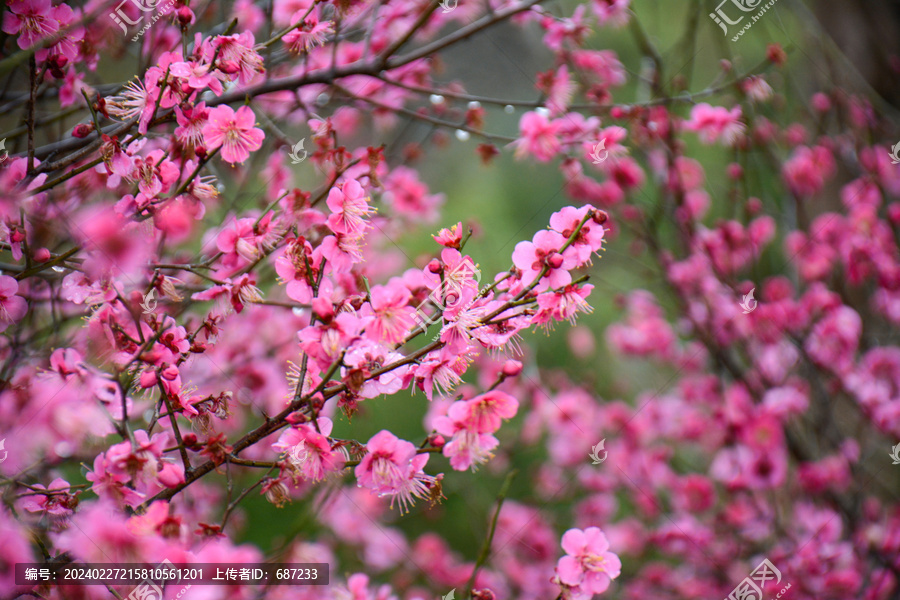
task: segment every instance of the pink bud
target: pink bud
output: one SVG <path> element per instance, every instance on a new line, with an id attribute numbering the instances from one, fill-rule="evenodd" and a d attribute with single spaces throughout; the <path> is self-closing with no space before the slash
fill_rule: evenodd
<path id="1" fill-rule="evenodd" d="M 164 379 L 171 381 L 175 379 L 179 376 L 179 372 L 178 368 L 173 365 L 169 365 L 169 366 L 162 370 L 161 374 Z"/>
<path id="2" fill-rule="evenodd" d="M 432 259 L 427 266 L 428 271 L 435 274 L 442 272 L 443 267 L 440 261 L 436 259 Z"/>
<path id="3" fill-rule="evenodd" d="M 561 267 L 564 261 L 563 256 L 557 253 L 549 256 L 547 262 L 550 267 L 554 269 L 557 269 Z"/>
<path id="4" fill-rule="evenodd" d="M 94 123 L 80 123 L 74 127 L 72 132 L 72 136 L 76 138 L 83 138 L 90 134 L 94 129 Z"/>
<path id="5" fill-rule="evenodd" d="M 438 434 L 432 436 L 430 442 L 433 447 L 438 448 L 442 448 L 447 443 L 444 437 Z"/>
<path id="6" fill-rule="evenodd" d="M 295 424 L 301 424 L 305 423 L 309 420 L 304 414 L 299 411 L 296 411 L 289 414 L 285 419 L 288 423 Z"/>
<path id="7" fill-rule="evenodd" d="M 184 6 L 177 10 L 177 17 L 179 22 L 182 26 L 186 26 L 193 23 L 195 19 L 195 16 L 192 10 L 188 6 Z"/>
<path id="8" fill-rule="evenodd" d="M 818 112 L 824 113 L 830 110 L 831 106 L 831 102 L 827 95 L 823 93 L 817 93 L 812 96 L 811 103 L 812 107 Z"/>
<path id="9" fill-rule="evenodd" d="M 218 63 L 218 69 L 223 72 L 230 75 L 237 73 L 240 69 L 239 65 L 235 61 L 229 60 L 219 60 Z"/>
<path id="10" fill-rule="evenodd" d="M 900 224 L 900 203 L 894 202 L 889 204 L 887 208 L 887 215 L 891 222 L 896 225 Z"/>
<path id="11" fill-rule="evenodd" d="M 141 375 L 139 381 L 140 387 L 145 389 L 150 388 L 156 385 L 157 381 L 157 375 L 155 371 L 144 371 Z"/>
<path id="12" fill-rule="evenodd" d="M 502 368 L 502 372 L 504 376 L 509 377 L 514 377 L 520 374 L 522 370 L 523 366 L 520 361 L 510 359 L 505 362 Z"/>
<path id="13" fill-rule="evenodd" d="M 743 169 L 740 164 L 736 163 L 730 163 L 727 168 L 727 174 L 730 179 L 735 180 L 740 180 L 743 176 Z"/>
<path id="14" fill-rule="evenodd" d="M 41 263 L 45 262 L 51 258 L 51 252 L 46 248 L 39 248 L 34 254 L 34 260 Z"/>

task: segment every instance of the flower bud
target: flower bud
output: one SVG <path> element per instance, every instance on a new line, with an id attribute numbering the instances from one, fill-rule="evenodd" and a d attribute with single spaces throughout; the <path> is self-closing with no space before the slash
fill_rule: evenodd
<path id="1" fill-rule="evenodd" d="M 597 224 L 601 225 L 607 222 L 609 218 L 607 211 L 597 209 L 593 211 L 592 218 L 593 222 Z"/>
<path id="2" fill-rule="evenodd" d="M 51 252 L 46 248 L 41 248 L 34 252 L 34 257 L 33 257 L 35 261 L 41 263 L 45 262 L 51 258 Z"/>
<path id="3" fill-rule="evenodd" d="M 752 215 L 758 214 L 762 209 L 762 203 L 760 199 L 755 197 L 750 197 L 747 201 L 747 209 L 749 214 Z"/>
<path id="4" fill-rule="evenodd" d="M 443 266 L 440 261 L 436 259 L 432 259 L 428 264 L 426 268 L 430 272 L 436 274 L 440 273 L 443 269 Z"/>
<path id="5" fill-rule="evenodd" d="M 502 372 L 505 377 L 514 377 L 520 374 L 522 370 L 523 366 L 520 361 L 510 359 L 505 362 L 502 368 Z"/>
<path id="6" fill-rule="evenodd" d="M 229 75 L 232 75 L 238 72 L 240 69 L 239 65 L 233 60 L 220 60 L 217 65 L 219 70 Z"/>
<path id="7" fill-rule="evenodd" d="M 824 113 L 829 111 L 831 107 L 831 101 L 827 95 L 821 92 L 813 95 L 811 100 L 811 104 L 814 110 L 821 113 Z"/>
<path id="8" fill-rule="evenodd" d="M 74 127 L 72 132 L 72 136 L 76 138 L 83 138 L 90 134 L 94 129 L 94 123 L 80 123 Z"/>
<path id="9" fill-rule="evenodd" d="M 889 204 L 887 208 L 887 215 L 889 219 L 892 223 L 896 225 L 900 224 L 900 203 L 894 202 Z"/>
<path id="10" fill-rule="evenodd" d="M 555 254 L 550 255 L 547 260 L 547 264 L 553 269 L 557 269 L 561 267 L 564 261 L 563 255 L 557 253 L 553 253 Z"/>
<path id="11" fill-rule="evenodd" d="M 186 448 L 194 450 L 199 446 L 197 436 L 193 432 L 189 432 L 184 434 L 182 438 L 183 443 Z"/>
<path id="12" fill-rule="evenodd" d="M 177 18 L 182 27 L 185 27 L 195 22 L 195 16 L 193 12 L 188 6 L 183 6 L 177 10 Z"/>
<path id="13" fill-rule="evenodd" d="M 767 45 L 767 53 L 766 53 L 768 60 L 777 66 L 783 66 L 787 60 L 787 55 L 780 45 L 781 44 L 774 43 Z"/>
<path id="14" fill-rule="evenodd" d="M 155 371 L 144 371 L 141 375 L 139 379 L 139 383 L 140 387 L 145 389 L 150 388 L 156 385 L 157 381 L 157 375 Z"/>
<path id="15" fill-rule="evenodd" d="M 439 434 L 435 434 L 430 437 L 430 445 L 435 448 L 442 448 L 446 443 L 445 438 Z"/>

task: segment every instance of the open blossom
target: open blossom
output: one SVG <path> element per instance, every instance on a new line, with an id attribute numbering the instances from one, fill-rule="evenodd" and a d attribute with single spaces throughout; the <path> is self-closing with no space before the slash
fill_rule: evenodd
<path id="1" fill-rule="evenodd" d="M 212 150 L 221 146 L 223 159 L 232 164 L 244 162 L 250 156 L 250 152 L 258 150 L 261 146 L 265 136 L 261 129 L 254 127 L 256 118 L 252 110 L 247 106 L 242 106 L 236 111 L 226 105 L 221 105 L 210 109 L 207 123 L 202 130 L 207 150 Z"/>
<path id="2" fill-rule="evenodd" d="M 492 434 L 499 429 L 503 420 L 512 418 L 518 410 L 518 401 L 507 393 L 497 390 L 493 390 L 468 400 L 454 402 L 450 407 L 446 416 L 437 417 L 434 422 L 434 427 L 439 433 L 451 439 L 443 447 L 443 452 L 450 460 L 451 466 L 456 470 L 474 469 L 492 457 L 491 451 L 498 446 L 499 442 Z"/>
<path id="3" fill-rule="evenodd" d="M 311 302 L 313 295 L 313 284 L 317 278 L 322 259 L 322 252 L 314 251 L 308 241 L 301 237 L 290 241 L 275 262 L 276 272 L 282 282 L 286 284 L 286 292 L 289 298 L 304 304 Z"/>
<path id="4" fill-rule="evenodd" d="M 200 61 L 190 61 L 188 62 L 178 62 L 172 63 L 169 67 L 169 71 L 172 76 L 185 79 L 187 84 L 191 89 L 200 90 L 208 88 L 217 95 L 222 95 L 223 88 L 220 80 L 224 78 L 224 74 L 219 70 L 211 68 L 211 65 Z"/>
<path id="5" fill-rule="evenodd" d="M 498 390 L 493 390 L 466 401 L 471 421 L 477 430 L 483 432 L 495 432 L 499 429 L 503 420 L 510 419 L 516 415 L 518 408 L 518 401 L 509 394 Z"/>
<path id="6" fill-rule="evenodd" d="M 835 162 L 831 151 L 824 147 L 818 146 L 812 148 L 801 146 L 796 149 L 785 163 L 782 172 L 783 178 L 792 192 L 798 196 L 805 198 L 814 195 L 823 189 L 825 181 L 835 173 Z"/>
<path id="7" fill-rule="evenodd" d="M 561 587 L 563 599 L 572 600 L 586 600 L 607 590 L 611 581 L 619 576 L 621 569 L 621 562 L 617 555 L 609 551 L 609 544 L 603 532 L 598 527 L 589 527 L 585 530 L 570 529 L 562 537 L 562 547 L 566 554 L 557 562 L 555 581 Z"/>
<path id="8" fill-rule="evenodd" d="M 591 5 L 600 25 L 608 24 L 614 27 L 620 27 L 626 24 L 629 19 L 629 8 L 631 0 L 592 0 Z"/>
<path id="9" fill-rule="evenodd" d="M 69 491 L 70 485 L 65 479 L 55 478 L 46 488 L 38 483 L 32 486 L 34 491 L 43 490 L 49 493 L 43 495 L 39 494 L 25 497 L 22 502 L 22 508 L 30 512 L 41 512 L 56 516 L 70 515 L 78 503 L 77 497 Z"/>
<path id="10" fill-rule="evenodd" d="M 451 391 L 462 380 L 462 376 L 466 371 L 471 360 L 466 354 L 447 353 L 442 351 L 429 353 L 414 370 L 417 386 L 424 391 L 428 400 L 432 401 L 435 388 L 441 393 Z"/>
<path id="11" fill-rule="evenodd" d="M 228 36 L 219 36 L 204 41 L 204 59 L 211 62 L 213 58 L 217 56 L 217 64 L 221 70 L 230 73 L 236 73 L 241 84 L 245 85 L 254 80 L 258 74 L 265 72 L 264 61 L 260 54 L 255 49 L 255 39 L 253 33 L 249 31 Z M 223 64 L 228 66 L 223 68 Z"/>
<path id="12" fill-rule="evenodd" d="M 358 485 L 369 489 L 381 496 L 388 495 L 392 496 L 392 507 L 394 499 L 398 500 L 402 511 L 408 511 L 408 506 L 414 502 L 414 498 L 425 498 L 430 487 L 437 480 L 421 471 L 429 459 L 428 454 L 417 454 L 415 446 L 410 442 L 398 438 L 386 430 L 382 430 L 370 439 L 366 445 L 367 453 L 355 470 Z"/>
<path id="13" fill-rule="evenodd" d="M 203 101 L 193 106 L 180 106 L 176 105 L 174 108 L 178 125 L 174 132 L 177 138 L 183 143 L 192 147 L 197 147 L 203 144 L 203 129 L 209 116 L 209 110 Z"/>
<path id="14" fill-rule="evenodd" d="M 364 234 L 367 227 L 366 218 L 375 211 L 368 204 L 369 199 L 366 195 L 365 191 L 358 181 L 350 180 L 339 186 L 330 189 L 326 203 L 328 207 L 332 212 L 327 221 L 329 228 L 336 233 L 354 237 Z"/>
<path id="15" fill-rule="evenodd" d="M 460 222 L 448 228 L 441 228 L 438 233 L 432 236 L 437 243 L 449 248 L 459 249 L 461 243 L 463 232 L 463 227 L 461 222 Z"/>
<path id="16" fill-rule="evenodd" d="M 159 94 L 158 87 L 152 84 L 148 70 L 147 83 L 139 77 L 128 83 L 120 96 L 113 96 L 106 99 L 107 113 L 113 117 L 125 121 L 139 116 L 139 133 L 146 134 L 150 122 L 156 110 L 156 105 Z"/>
<path id="17" fill-rule="evenodd" d="M 393 280 L 388 286 L 374 286 L 370 293 L 370 302 L 363 306 L 363 315 L 374 317 L 366 328 L 366 335 L 372 339 L 387 344 L 395 344 L 401 342 L 405 336 L 417 323 L 415 309 L 409 305 L 411 294 L 407 288 L 398 280 Z"/>
<path id="18" fill-rule="evenodd" d="M 333 450 L 328 438 L 331 433 L 333 426 L 332 420 L 321 416 L 317 421 L 318 425 L 318 432 L 312 424 L 299 424 L 284 431 L 272 448 L 280 452 L 287 452 L 287 461 L 306 479 L 313 481 L 321 481 L 327 474 L 339 471 L 345 461 L 344 457 L 340 452 Z"/>
<path id="19" fill-rule="evenodd" d="M 539 294 L 537 298 L 539 310 L 533 320 L 533 324 L 541 324 L 567 320 L 573 324 L 578 313 L 590 313 L 594 310 L 586 300 L 594 287 L 590 284 L 578 285 L 568 285 L 560 290 L 552 290 Z"/>
<path id="20" fill-rule="evenodd" d="M 570 254 L 560 254 L 559 251 L 567 240 L 561 234 L 554 231 L 543 230 L 536 233 L 531 242 L 523 241 L 517 244 L 513 253 L 513 264 L 522 271 L 522 280 L 524 285 L 530 285 L 540 276 L 541 280 L 536 289 L 541 292 L 549 287 L 555 289 L 569 284 L 572 280 L 569 272 L 575 265 L 575 256 Z"/>
<path id="21" fill-rule="evenodd" d="M 515 154 L 518 159 L 530 154 L 541 162 L 548 162 L 556 156 L 562 146 L 558 135 L 561 126 L 558 120 L 550 122 L 547 117 L 537 112 L 527 112 L 522 117 L 519 124 L 520 132 L 520 139 L 515 142 L 516 150 Z"/>
<path id="22" fill-rule="evenodd" d="M 51 0 L 23 0 L 9 3 L 7 10 L 3 16 L 2 30 L 6 33 L 17 36 L 17 43 L 20 49 L 27 49 L 39 44 L 57 33 L 60 29 L 67 28 L 65 33 L 56 43 L 46 48 L 38 48 L 35 53 L 36 60 L 42 61 L 51 55 L 60 55 L 71 61 L 75 59 L 78 53 L 76 44 L 84 38 L 84 28 L 78 25 L 69 27 L 76 19 L 75 12 L 65 2 L 53 7 Z"/>
<path id="23" fill-rule="evenodd" d="M 301 26 L 294 23 L 295 27 L 282 38 L 283 43 L 295 54 L 306 52 L 315 47 L 323 44 L 329 35 L 334 34 L 334 25 L 330 20 L 320 21 L 317 10 L 315 10 L 306 17 Z M 301 17 L 307 12 L 301 9 L 295 17 Z"/>
<path id="24" fill-rule="evenodd" d="M 726 145 L 732 145 L 745 130 L 745 125 L 740 121 L 742 114 L 740 106 L 736 106 L 730 110 L 723 107 L 714 107 L 704 103 L 693 106 L 690 120 L 685 124 L 689 130 L 697 132 L 702 142 L 709 144 L 719 141 Z"/>
<path id="25" fill-rule="evenodd" d="M 578 209 L 571 207 L 566 207 L 550 216 L 550 227 L 564 238 L 568 240 L 578 229 L 578 234 L 566 252 L 575 256 L 577 267 L 590 262 L 591 255 L 601 249 L 604 240 L 605 230 L 601 223 L 605 220 L 605 213 L 601 211 L 594 211 L 590 206 L 584 206 Z M 588 218 L 579 231 L 578 226 L 589 215 L 594 218 Z M 599 219 L 594 215 L 602 215 Z"/>
<path id="26" fill-rule="evenodd" d="M 362 398 L 373 398 L 383 395 L 390 395 L 396 393 L 404 387 L 404 382 L 411 367 L 404 366 L 391 370 L 374 377 L 374 373 L 383 367 L 399 361 L 403 359 L 403 355 L 388 349 L 380 344 L 364 338 L 354 342 L 344 355 L 344 363 L 347 367 L 344 379 L 352 390 Z"/>
<path id="27" fill-rule="evenodd" d="M 24 317 L 28 310 L 27 301 L 20 296 L 16 295 L 19 287 L 19 285 L 15 278 L 5 275 L 0 275 L 0 332 L 5 331 L 10 325 L 18 322 Z"/>

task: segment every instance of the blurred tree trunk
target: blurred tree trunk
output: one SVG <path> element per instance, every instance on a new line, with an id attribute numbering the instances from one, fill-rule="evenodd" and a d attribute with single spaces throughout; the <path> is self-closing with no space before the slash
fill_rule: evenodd
<path id="1" fill-rule="evenodd" d="M 816 0 L 810 3 L 813 12 L 825 31 L 873 89 L 895 108 L 900 108 L 900 0 Z"/>

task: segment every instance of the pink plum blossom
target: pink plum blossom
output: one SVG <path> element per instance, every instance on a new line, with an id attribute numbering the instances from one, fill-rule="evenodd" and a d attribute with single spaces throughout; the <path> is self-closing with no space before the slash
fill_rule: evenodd
<path id="1" fill-rule="evenodd" d="M 256 118 L 252 110 L 246 106 L 242 106 L 236 111 L 226 105 L 221 105 L 209 110 L 208 122 L 203 128 L 203 137 L 207 150 L 211 150 L 221 147 L 223 160 L 232 164 L 242 163 L 248 159 L 251 151 L 259 150 L 262 145 L 265 135 L 261 129 L 254 127 Z"/>

